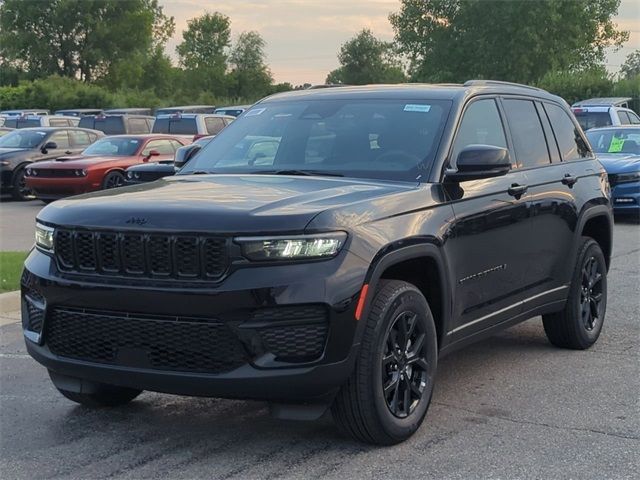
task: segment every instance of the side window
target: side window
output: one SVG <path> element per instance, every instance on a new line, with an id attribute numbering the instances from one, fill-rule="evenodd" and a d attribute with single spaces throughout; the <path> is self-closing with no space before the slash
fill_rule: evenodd
<path id="1" fill-rule="evenodd" d="M 88 146 L 91 142 L 89 136 L 86 132 L 78 130 L 70 130 L 69 135 L 71 143 L 74 147 L 83 147 Z"/>
<path id="2" fill-rule="evenodd" d="M 220 132 L 225 126 L 225 124 L 222 118 L 214 117 L 205 117 L 205 124 L 207 132 L 211 135 L 214 135 Z"/>
<path id="3" fill-rule="evenodd" d="M 68 135 L 67 130 L 62 130 L 54 133 L 49 137 L 48 142 L 55 142 L 57 146 L 57 149 L 69 149 L 70 147 L 69 139 Z"/>
<path id="4" fill-rule="evenodd" d="M 631 111 L 627 112 L 628 115 L 630 120 L 630 123 L 636 125 L 640 124 L 640 117 L 633 112 L 629 112 Z"/>
<path id="5" fill-rule="evenodd" d="M 624 111 L 617 111 L 619 118 L 622 125 L 626 125 L 631 123 L 630 120 L 629 115 Z"/>
<path id="6" fill-rule="evenodd" d="M 528 100 L 504 99 L 504 107 L 511 133 L 518 165 L 522 167 L 532 167 L 550 164 L 550 159 L 546 141 L 540 120 L 533 101 Z"/>
<path id="7" fill-rule="evenodd" d="M 544 103 L 544 108 L 554 131 L 555 136 L 560 152 L 563 161 L 585 158 L 590 156 L 590 150 L 579 129 L 574 123 L 568 113 L 562 108 L 554 104 Z"/>
<path id="8" fill-rule="evenodd" d="M 174 155 L 174 150 L 169 140 L 153 140 L 148 142 L 143 151 L 142 150 L 142 155 L 147 155 L 151 150 L 155 150 L 161 155 Z"/>
<path id="9" fill-rule="evenodd" d="M 145 119 L 139 119 L 133 118 L 129 120 L 129 133 L 134 134 L 140 134 L 149 133 L 148 125 Z"/>
<path id="10" fill-rule="evenodd" d="M 451 163 L 454 164 L 460 152 L 467 146 L 471 144 L 484 144 L 507 148 L 506 139 L 504 129 L 496 103 L 494 99 L 487 99 L 472 102 L 464 113 L 453 147 Z"/>

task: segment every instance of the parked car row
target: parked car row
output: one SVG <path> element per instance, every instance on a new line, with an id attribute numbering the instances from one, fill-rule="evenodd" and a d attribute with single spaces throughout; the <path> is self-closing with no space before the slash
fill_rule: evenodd
<path id="1" fill-rule="evenodd" d="M 114 188 L 124 185 L 127 178 L 126 170 L 130 167 L 148 165 L 148 169 L 129 176 L 130 184 L 175 174 L 174 158 L 179 150 L 196 141 L 192 149 L 181 154 L 185 163 L 206 143 L 234 120 L 234 116 L 209 113 L 181 113 L 163 114 L 156 117 L 126 112 L 120 114 L 92 113 L 78 108 L 72 112 L 77 116 L 47 115 L 14 115 L 5 119 L 17 128 L 0 127 L 0 152 L 1 194 L 10 194 L 17 200 L 39 199 L 47 203 L 63 197 L 104 189 Z M 64 124 L 54 125 L 60 119 L 65 120 Z"/>

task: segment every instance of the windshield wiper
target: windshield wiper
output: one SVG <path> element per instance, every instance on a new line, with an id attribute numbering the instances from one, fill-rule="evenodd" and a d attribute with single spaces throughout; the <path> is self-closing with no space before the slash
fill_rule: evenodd
<path id="1" fill-rule="evenodd" d="M 264 170 L 252 172 L 252 173 L 257 174 L 263 174 L 286 175 L 315 176 L 328 176 L 343 177 L 344 175 L 339 173 L 331 172 L 316 170 L 310 170 L 288 169 L 284 169 L 282 170 Z"/>

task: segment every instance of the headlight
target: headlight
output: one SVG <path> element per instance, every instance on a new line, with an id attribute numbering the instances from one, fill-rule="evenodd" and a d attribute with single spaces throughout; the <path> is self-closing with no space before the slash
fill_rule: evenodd
<path id="1" fill-rule="evenodd" d="M 35 240 L 36 246 L 44 250 L 49 251 L 53 251 L 54 245 L 54 229 L 50 227 L 45 226 L 37 222 L 36 221 L 35 236 Z"/>
<path id="2" fill-rule="evenodd" d="M 637 172 L 618 174 L 616 179 L 617 183 L 624 183 L 629 182 L 640 181 L 640 171 Z"/>
<path id="3" fill-rule="evenodd" d="M 87 171 L 83 169 L 78 169 L 74 172 L 76 176 L 85 176 L 87 175 Z"/>
<path id="4" fill-rule="evenodd" d="M 130 172 L 126 172 L 126 175 L 128 179 L 132 179 L 133 177 L 133 172 L 129 171 Z"/>
<path id="5" fill-rule="evenodd" d="M 243 255 L 251 260 L 258 261 L 281 260 L 297 260 L 327 258 L 335 256 L 345 243 L 347 236 L 346 232 L 331 232 L 333 233 L 307 235 L 275 237 L 239 237 L 234 240 L 242 246 Z"/>

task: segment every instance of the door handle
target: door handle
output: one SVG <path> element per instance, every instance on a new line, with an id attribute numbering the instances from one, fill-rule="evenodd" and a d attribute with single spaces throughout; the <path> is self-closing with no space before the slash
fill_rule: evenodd
<path id="1" fill-rule="evenodd" d="M 516 183 L 515 183 L 511 185 L 507 191 L 509 195 L 517 198 L 521 197 L 524 193 L 526 193 L 528 189 L 528 185 L 520 185 Z"/>
<path id="2" fill-rule="evenodd" d="M 561 180 L 562 184 L 572 187 L 578 180 L 579 179 L 575 176 L 571 174 L 567 173 Z"/>
<path id="3" fill-rule="evenodd" d="M 68 150 L 64 152 L 66 155 L 69 155 L 73 153 L 72 151 Z"/>

